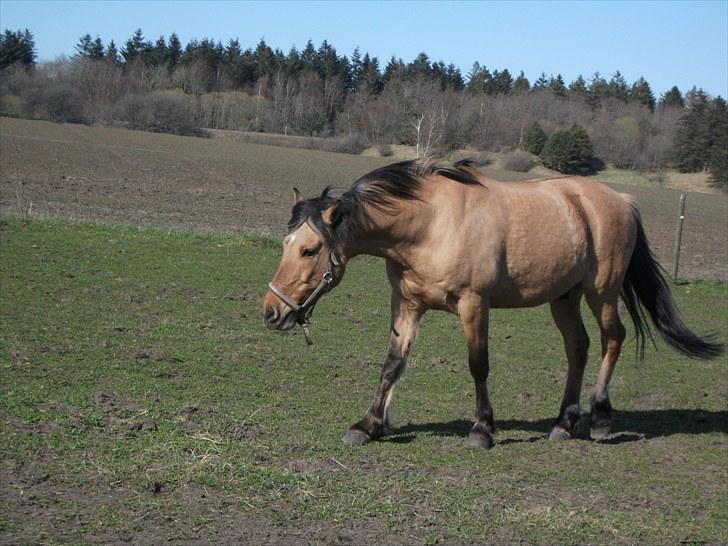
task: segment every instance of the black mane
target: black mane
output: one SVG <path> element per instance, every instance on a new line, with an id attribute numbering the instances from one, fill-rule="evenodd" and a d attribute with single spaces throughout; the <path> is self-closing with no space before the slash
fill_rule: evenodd
<path id="1" fill-rule="evenodd" d="M 366 223 L 367 216 L 363 205 L 368 205 L 389 213 L 397 214 L 397 201 L 408 200 L 416 200 L 426 177 L 437 175 L 468 185 L 482 185 L 471 170 L 476 163 L 469 160 L 459 161 L 451 166 L 441 165 L 430 159 L 397 162 L 374 170 L 356 180 L 350 189 L 337 199 L 329 195 L 330 187 L 325 188 L 320 196 L 301 201 L 293 207 L 292 216 L 288 224 L 289 232 L 295 230 L 306 221 L 310 221 L 326 240 L 327 246 L 336 248 L 338 242 L 347 242 L 351 233 Z M 331 225 L 326 224 L 320 214 L 338 201 L 339 203 Z"/>

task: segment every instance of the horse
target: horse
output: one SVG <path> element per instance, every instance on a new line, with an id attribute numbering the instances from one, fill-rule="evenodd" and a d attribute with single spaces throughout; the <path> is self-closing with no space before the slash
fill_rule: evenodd
<path id="1" fill-rule="evenodd" d="M 362 254 L 384 257 L 391 290 L 391 317 L 389 346 L 372 404 L 362 419 L 348 428 L 342 440 L 348 445 L 362 445 L 386 435 L 391 429 L 389 409 L 395 384 L 402 375 L 422 316 L 430 309 L 452 313 L 460 317 L 468 349 L 468 363 L 475 387 L 475 421 L 464 442 L 470 447 L 492 448 L 495 424 L 487 386 L 489 372 L 488 329 L 489 309 L 533 307 L 548 303 L 554 321 L 563 338 L 569 370 L 559 412 L 548 438 L 556 440 L 578 437 L 588 425 L 591 438 L 598 441 L 609 433 L 614 417 L 608 387 L 627 333 L 618 313 L 620 295 L 636 330 L 638 356 L 643 358 L 646 335 L 654 340 L 647 315 L 668 346 L 689 357 L 705 359 L 719 356 L 725 348 L 710 336 L 701 337 L 692 332 L 681 319 L 662 269 L 650 249 L 635 199 L 585 177 L 561 176 L 518 183 L 504 183 L 485 177 L 471 160 L 444 164 L 430 158 L 392 163 L 362 176 L 338 198 L 331 195 L 329 186 L 317 197 L 305 199 L 295 187 L 293 207 L 280 263 L 260 304 L 264 324 L 272 330 L 287 330 L 302 324 L 308 342 L 308 320 L 317 300 L 340 283 L 350 259 Z M 601 331 L 601 365 L 591 399 L 589 423 L 579 404 L 589 342 L 580 311 L 583 296 Z"/>

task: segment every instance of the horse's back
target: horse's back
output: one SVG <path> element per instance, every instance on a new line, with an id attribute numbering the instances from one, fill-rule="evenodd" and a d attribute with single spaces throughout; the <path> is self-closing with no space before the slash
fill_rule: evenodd
<path id="1" fill-rule="evenodd" d="M 631 255 L 635 236 L 634 203 L 630 197 L 619 193 L 604 185 L 582 177 L 561 177 L 513 184 L 489 184 L 493 194 L 491 200 L 499 202 L 499 207 L 506 210 L 505 218 L 507 223 L 504 260 L 498 287 L 494 290 L 496 303 L 507 307 L 543 303 L 561 295 L 577 284 L 584 284 L 586 289 L 600 290 L 620 285 Z"/>

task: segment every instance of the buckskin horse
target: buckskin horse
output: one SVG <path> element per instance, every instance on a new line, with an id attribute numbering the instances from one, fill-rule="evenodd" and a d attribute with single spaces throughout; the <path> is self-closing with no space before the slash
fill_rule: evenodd
<path id="1" fill-rule="evenodd" d="M 647 314 L 667 345 L 690 358 L 712 358 L 722 353 L 724 347 L 709 337 L 698 337 L 682 321 L 660 267 L 648 245 L 637 205 L 632 197 L 585 178 L 564 176 L 519 183 L 503 183 L 484 177 L 470 160 L 446 165 L 428 159 L 398 162 L 375 170 L 356 180 L 350 189 L 335 199 L 327 187 L 319 197 L 304 199 L 294 187 L 294 204 L 279 266 L 262 300 L 261 309 L 266 327 L 283 331 L 302 324 L 308 341 L 307 321 L 318 299 L 340 283 L 349 260 L 361 254 L 384 257 L 391 290 L 391 330 L 389 347 L 373 402 L 364 417 L 347 430 L 343 441 L 351 445 L 365 444 L 386 434 L 390 426 L 388 414 L 394 387 L 403 372 L 422 315 L 431 308 L 456 314 L 461 320 L 468 348 L 468 365 L 476 387 L 475 422 L 465 441 L 468 446 L 489 448 L 493 445 L 494 421 L 488 394 L 488 318 L 490 308 L 518 308 L 547 304 L 563 339 L 568 362 L 568 374 L 559 414 L 549 435 L 551 439 L 568 439 L 580 434 L 580 395 L 589 342 L 579 308 L 583 296 L 596 319 L 601 333 L 602 363 L 591 399 L 590 436 L 601 440 L 610 430 L 613 417 L 608 388 L 626 334 L 617 309 L 620 295 L 636 329 L 638 354 L 643 355 L 646 335 L 652 337 Z"/>

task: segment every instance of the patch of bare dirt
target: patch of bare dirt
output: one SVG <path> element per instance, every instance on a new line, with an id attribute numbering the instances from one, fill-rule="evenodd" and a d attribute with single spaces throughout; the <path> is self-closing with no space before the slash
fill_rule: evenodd
<path id="1" fill-rule="evenodd" d="M 245 505 L 233 497 L 194 483 L 186 483 L 170 490 L 165 483 L 156 483 L 146 491 L 118 488 L 102 483 L 79 486 L 56 480 L 47 462 L 5 459 L 0 462 L 0 486 L 4 490 L 0 502 L 5 526 L 0 537 L 0 544 L 82 543 L 153 545 L 165 543 L 182 544 L 254 544 L 258 545 L 345 544 L 411 544 L 417 537 L 397 536 L 388 531 L 380 519 L 367 519 L 331 523 L 303 520 L 291 514 L 285 522 L 278 522 L 257 511 L 246 510 Z M 192 519 L 179 517 L 180 513 L 196 515 Z M 107 518 L 108 513 L 118 517 Z"/>

